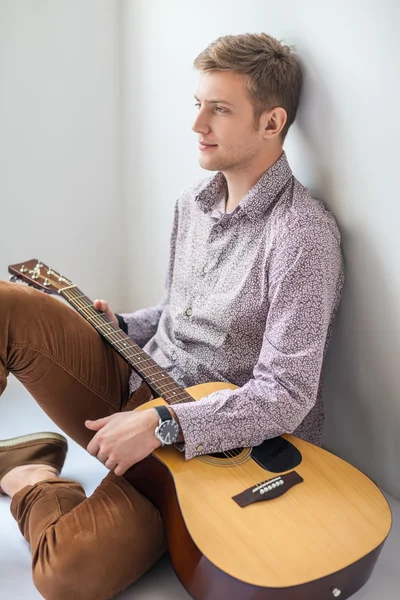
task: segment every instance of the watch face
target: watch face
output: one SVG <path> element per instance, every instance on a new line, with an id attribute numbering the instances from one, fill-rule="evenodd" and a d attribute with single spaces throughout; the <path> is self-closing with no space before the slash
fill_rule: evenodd
<path id="1" fill-rule="evenodd" d="M 162 423 L 159 429 L 158 434 L 160 438 L 164 444 L 175 444 L 179 436 L 179 425 L 172 420 Z"/>

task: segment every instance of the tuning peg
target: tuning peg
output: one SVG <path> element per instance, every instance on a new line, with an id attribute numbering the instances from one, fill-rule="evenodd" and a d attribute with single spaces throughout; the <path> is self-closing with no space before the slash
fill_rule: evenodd
<path id="1" fill-rule="evenodd" d="M 18 281 L 18 277 L 14 275 L 10 275 L 9 277 L 9 281 L 11 282 L 15 282 L 14 283 Z"/>

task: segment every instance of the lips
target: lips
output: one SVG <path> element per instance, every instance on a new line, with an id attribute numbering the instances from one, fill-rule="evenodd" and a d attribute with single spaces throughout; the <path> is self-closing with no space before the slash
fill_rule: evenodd
<path id="1" fill-rule="evenodd" d="M 204 151 L 210 149 L 214 147 L 217 147 L 217 144 L 208 144 L 201 142 L 199 142 L 199 146 L 200 150 Z"/>

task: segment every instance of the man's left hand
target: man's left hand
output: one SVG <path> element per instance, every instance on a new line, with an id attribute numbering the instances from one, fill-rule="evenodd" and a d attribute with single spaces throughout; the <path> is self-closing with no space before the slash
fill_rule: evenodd
<path id="1" fill-rule="evenodd" d="M 91 455 L 96 456 L 103 462 L 108 469 L 113 470 L 115 474 L 121 476 L 133 465 L 145 458 L 154 450 L 161 445 L 160 441 L 156 438 L 154 433 L 159 421 L 157 413 L 153 408 L 141 411 L 120 412 L 94 421 L 85 421 L 86 427 L 97 432 L 87 446 L 87 450 Z"/>

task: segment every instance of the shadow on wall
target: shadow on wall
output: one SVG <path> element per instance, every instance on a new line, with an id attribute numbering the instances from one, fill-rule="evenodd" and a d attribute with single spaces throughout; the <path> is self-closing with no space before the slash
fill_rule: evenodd
<path id="1" fill-rule="evenodd" d="M 325 365 L 324 399 L 326 415 L 324 446 L 362 470 L 387 491 L 400 498 L 397 458 L 400 453 L 400 407 L 398 385 L 400 368 L 397 359 L 400 355 L 400 324 L 393 284 L 385 267 L 384 256 L 377 246 L 378 240 L 362 229 L 362 224 L 357 222 L 357 213 L 362 215 L 362 205 L 357 205 L 353 216 L 350 209 L 362 201 L 362 189 L 352 201 L 351 206 L 345 204 L 346 181 L 351 181 L 352 163 L 359 170 L 363 159 L 356 154 L 366 141 L 354 138 L 355 131 L 347 132 L 337 113 L 328 87 L 319 73 L 312 56 L 302 47 L 299 52 L 303 58 L 304 84 L 302 99 L 296 120 L 301 150 L 312 169 L 312 194 L 321 198 L 337 219 L 341 230 L 346 276 L 343 295 Z M 368 178 L 368 169 L 373 168 L 373 164 L 365 164 L 365 173 Z"/>

